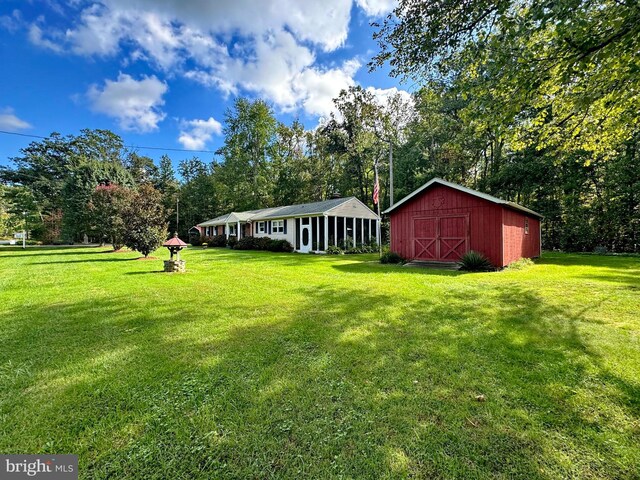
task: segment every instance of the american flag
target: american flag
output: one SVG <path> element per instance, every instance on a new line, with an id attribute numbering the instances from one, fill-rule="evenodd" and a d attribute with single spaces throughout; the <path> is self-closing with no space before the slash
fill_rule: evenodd
<path id="1" fill-rule="evenodd" d="M 378 175 L 377 162 L 376 162 L 374 170 L 375 170 L 375 182 L 373 192 L 373 202 L 376 206 L 379 202 L 379 180 Z"/>

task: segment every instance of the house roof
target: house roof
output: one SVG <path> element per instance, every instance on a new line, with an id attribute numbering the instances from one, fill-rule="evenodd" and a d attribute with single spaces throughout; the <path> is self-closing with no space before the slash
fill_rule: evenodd
<path id="1" fill-rule="evenodd" d="M 315 202 L 262 209 L 239 212 L 232 212 L 198 224 L 198 226 L 213 226 L 227 223 L 274 219 L 315 215 L 321 215 L 341 205 L 353 200 L 360 201 L 353 197 L 347 197 Z"/>
<path id="2" fill-rule="evenodd" d="M 298 216 L 304 216 L 318 214 L 322 214 L 330 210 L 351 200 L 356 197 L 348 197 L 346 198 L 341 198 L 333 199 L 317 202 L 286 206 L 271 209 L 272 211 L 259 214 L 254 219 L 263 219 L 287 217 Z"/>
<path id="3" fill-rule="evenodd" d="M 480 192 L 436 177 L 431 180 L 405 197 L 383 212 L 383 214 L 387 214 L 399 207 L 430 187 L 435 184 L 443 185 L 486 200 L 490 202 L 502 205 L 506 207 L 521 211 L 540 218 L 544 218 L 541 214 L 513 202 L 500 199 L 491 195 Z"/>

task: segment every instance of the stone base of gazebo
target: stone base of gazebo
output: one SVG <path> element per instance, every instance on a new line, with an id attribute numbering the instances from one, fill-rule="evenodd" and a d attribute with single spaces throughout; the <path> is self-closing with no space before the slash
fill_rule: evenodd
<path id="1" fill-rule="evenodd" d="M 164 260 L 164 272 L 173 272 L 182 273 L 186 272 L 186 260 Z"/>

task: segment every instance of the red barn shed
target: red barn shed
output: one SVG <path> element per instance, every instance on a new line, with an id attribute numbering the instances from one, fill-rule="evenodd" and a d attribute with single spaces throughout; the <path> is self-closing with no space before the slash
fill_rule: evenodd
<path id="1" fill-rule="evenodd" d="M 481 252 L 498 268 L 524 257 L 538 257 L 541 253 L 541 232 L 540 225 L 541 215 L 522 206 L 438 178 L 434 178 L 384 212 L 390 216 L 391 234 L 391 249 L 407 259 L 442 262 L 456 262 L 469 250 Z"/>

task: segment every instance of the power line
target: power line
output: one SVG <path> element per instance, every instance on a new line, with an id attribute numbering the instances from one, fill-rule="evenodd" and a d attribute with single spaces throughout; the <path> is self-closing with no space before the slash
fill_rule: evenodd
<path id="1" fill-rule="evenodd" d="M 163 151 L 183 152 L 190 153 L 206 153 L 215 154 L 217 151 L 203 150 L 192 150 L 175 148 L 163 147 L 144 146 L 136 145 L 124 145 L 125 148 L 136 149 L 156 150 Z M 43 139 L 50 138 L 48 137 L 12 132 L 0 130 L 0 134 L 11 135 L 32 138 Z"/>

